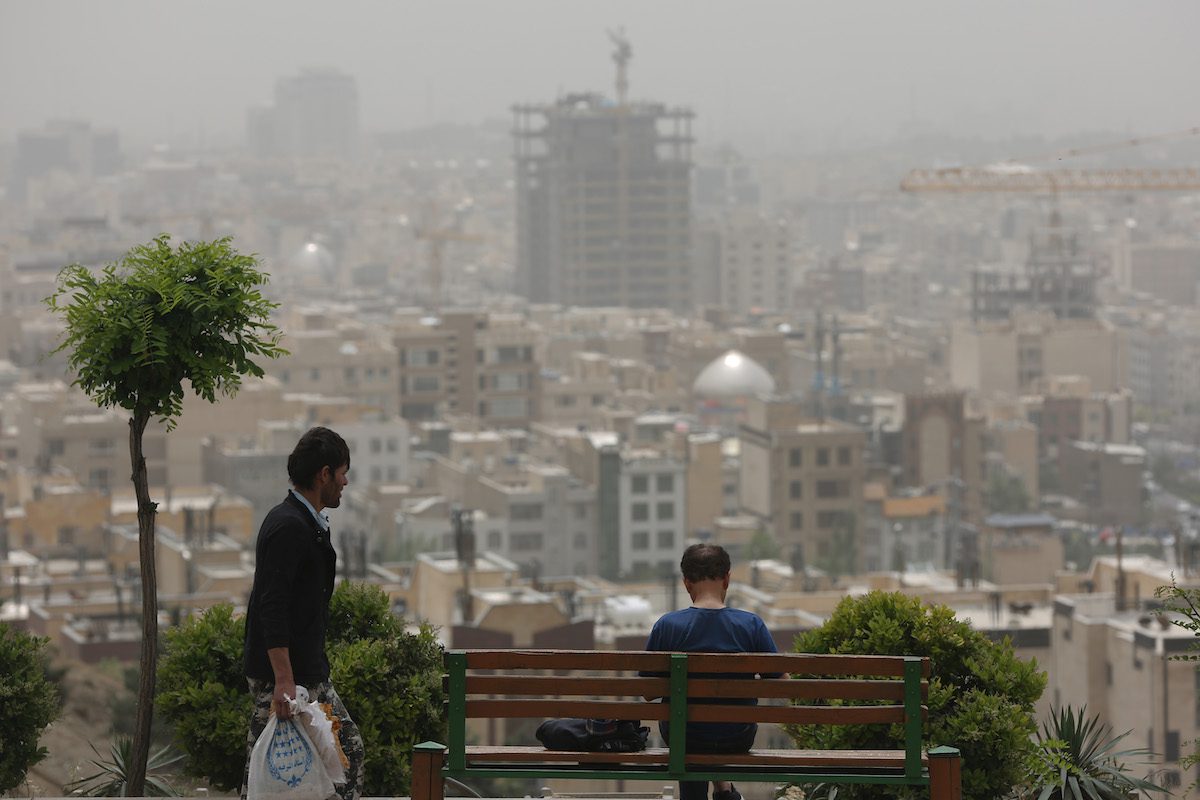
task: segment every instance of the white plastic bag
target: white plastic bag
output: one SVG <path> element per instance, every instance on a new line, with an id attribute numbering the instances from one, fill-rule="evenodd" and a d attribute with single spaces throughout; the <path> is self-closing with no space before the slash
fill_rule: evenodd
<path id="1" fill-rule="evenodd" d="M 330 718 L 325 709 L 315 700 L 309 702 L 309 693 L 304 686 L 296 686 L 297 698 L 291 703 L 293 712 L 304 724 L 307 734 L 318 752 L 328 777 L 336 785 L 343 785 L 346 781 L 345 770 L 349 765 L 340 744 L 334 725 L 334 720 Z"/>
<path id="2" fill-rule="evenodd" d="M 335 793 L 335 787 L 326 772 L 322 761 L 300 721 L 296 718 L 281 720 L 273 712 L 252 750 L 247 789 L 248 800 L 325 800 Z"/>

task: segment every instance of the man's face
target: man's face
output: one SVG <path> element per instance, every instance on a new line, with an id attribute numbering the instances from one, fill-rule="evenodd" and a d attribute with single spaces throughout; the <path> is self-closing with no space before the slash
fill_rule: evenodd
<path id="1" fill-rule="evenodd" d="M 344 465 L 332 472 L 329 467 L 323 468 L 321 473 L 322 483 L 320 489 L 322 506 L 328 508 L 339 508 L 342 491 L 348 483 L 347 474 L 349 467 Z"/>

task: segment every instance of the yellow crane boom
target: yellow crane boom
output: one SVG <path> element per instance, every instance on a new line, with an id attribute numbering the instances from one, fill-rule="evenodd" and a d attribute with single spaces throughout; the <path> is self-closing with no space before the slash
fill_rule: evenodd
<path id="1" fill-rule="evenodd" d="M 1063 193 L 1067 192 L 1130 191 L 1200 191 L 1200 168 L 1186 168 L 1063 169 L 1039 170 L 1005 165 L 997 168 L 982 167 L 972 168 L 918 169 L 910 171 L 900 184 L 901 191 L 917 193 L 1026 192 Z"/>

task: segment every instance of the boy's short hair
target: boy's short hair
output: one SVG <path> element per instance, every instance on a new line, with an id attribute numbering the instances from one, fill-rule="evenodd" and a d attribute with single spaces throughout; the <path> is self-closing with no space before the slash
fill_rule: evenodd
<path id="1" fill-rule="evenodd" d="M 288 458 L 287 467 L 289 479 L 294 486 L 300 489 L 308 489 L 312 488 L 320 471 L 327 466 L 335 473 L 341 466 L 350 466 L 350 455 L 348 446 L 343 438 L 336 432 L 328 428 L 318 426 L 310 429 L 303 435 Z"/>
<path id="2" fill-rule="evenodd" d="M 681 571 L 685 579 L 692 583 L 704 580 L 715 580 L 724 578 L 731 571 L 731 563 L 729 555 L 723 547 L 715 544 L 703 543 L 689 546 L 684 552 L 680 563 Z"/>

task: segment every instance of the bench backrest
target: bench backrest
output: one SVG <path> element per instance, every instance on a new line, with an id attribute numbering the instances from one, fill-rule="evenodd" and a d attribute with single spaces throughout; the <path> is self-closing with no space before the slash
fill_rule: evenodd
<path id="1" fill-rule="evenodd" d="M 914 777 L 921 775 L 922 730 L 930 669 L 929 659 L 915 657 L 782 654 L 717 654 L 622 651 L 470 650 L 446 653 L 449 700 L 449 767 L 457 770 L 465 766 L 465 721 L 469 718 L 597 718 L 671 721 L 670 764 L 672 771 L 684 770 L 686 722 L 764 722 L 802 724 L 903 724 L 905 728 L 905 774 Z M 766 705 L 722 704 L 718 700 L 746 698 L 811 702 L 834 701 L 869 701 L 869 705 Z M 725 676 L 776 673 L 802 677 L 744 680 Z M 645 696 L 668 698 L 665 703 L 647 703 Z M 637 677 L 638 671 L 659 674 L 664 677 Z M 689 699 L 707 701 L 689 704 Z"/>

